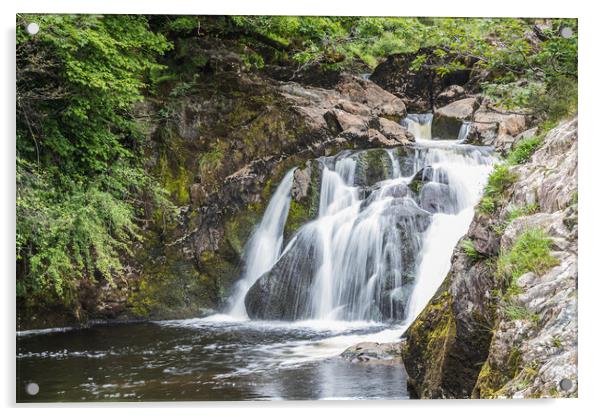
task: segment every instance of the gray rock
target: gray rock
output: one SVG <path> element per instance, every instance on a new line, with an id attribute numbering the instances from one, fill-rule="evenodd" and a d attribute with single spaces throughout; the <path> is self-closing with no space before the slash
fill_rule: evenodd
<path id="1" fill-rule="evenodd" d="M 516 136 L 527 128 L 527 117 L 519 114 L 505 113 L 501 110 L 490 110 L 486 108 L 482 108 L 475 112 L 471 130 L 466 141 L 473 144 L 490 146 L 495 145 L 497 137 L 502 135 Z"/>
<path id="2" fill-rule="evenodd" d="M 453 140 L 457 139 L 463 121 L 471 119 L 474 112 L 478 107 L 478 103 L 477 99 L 472 97 L 455 101 L 441 108 L 435 110 L 433 117 L 432 128 L 432 137 L 447 140 Z"/>
<path id="3" fill-rule="evenodd" d="M 344 359 L 353 363 L 372 364 L 392 364 L 401 365 L 400 355 L 401 351 L 401 343 L 395 343 L 361 342 L 346 349 L 340 356 Z"/>

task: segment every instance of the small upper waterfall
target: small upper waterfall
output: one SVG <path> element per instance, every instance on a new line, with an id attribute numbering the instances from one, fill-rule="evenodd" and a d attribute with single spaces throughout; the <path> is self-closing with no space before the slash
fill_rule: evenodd
<path id="1" fill-rule="evenodd" d="M 294 169 L 290 169 L 282 180 L 271 199 L 260 223 L 256 228 L 246 245 L 244 252 L 245 270 L 242 278 L 238 281 L 231 303 L 230 315 L 241 317 L 247 317 L 244 301 L 244 297 L 249 289 L 261 275 L 268 271 L 275 263 L 282 251 L 283 239 L 283 231 L 287 218 L 291 200 L 290 193 L 292 186 Z"/>
<path id="2" fill-rule="evenodd" d="M 426 113 L 422 114 L 407 114 L 406 118 L 401 121 L 401 124 L 407 128 L 409 132 L 413 134 L 416 139 L 421 140 L 431 140 L 431 125 L 433 117 L 433 113 Z"/>
<path id="3" fill-rule="evenodd" d="M 237 288 L 231 314 L 246 316 L 245 305 L 250 317 L 266 319 L 308 319 L 329 320 L 412 321 L 435 292 L 449 269 L 453 248 L 467 229 L 490 171 L 496 160 L 491 149 L 462 144 L 463 137 L 456 141 L 429 141 L 432 114 L 422 115 L 410 115 L 403 122 L 416 136 L 417 144 L 399 149 L 378 149 L 362 151 L 344 151 L 335 156 L 321 158 L 319 202 L 316 218 L 301 226 L 282 251 L 282 231 L 287 218 L 293 175 L 289 172 L 274 194 L 262 221 L 248 243 L 245 252 L 247 269 Z M 367 160 L 382 165 L 383 176 L 376 178 L 366 173 Z"/>
<path id="4" fill-rule="evenodd" d="M 458 134 L 457 140 L 461 143 L 465 142 L 470 132 L 472 124 L 470 121 L 464 121 L 462 124 Z"/>

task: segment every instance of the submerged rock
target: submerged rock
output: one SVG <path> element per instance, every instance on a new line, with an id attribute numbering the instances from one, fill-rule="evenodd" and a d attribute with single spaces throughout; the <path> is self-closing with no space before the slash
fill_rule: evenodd
<path id="1" fill-rule="evenodd" d="M 344 359 L 353 363 L 378 364 L 401 365 L 400 355 L 401 353 L 401 348 L 400 343 L 396 342 L 390 343 L 362 342 L 346 349 L 340 356 Z"/>

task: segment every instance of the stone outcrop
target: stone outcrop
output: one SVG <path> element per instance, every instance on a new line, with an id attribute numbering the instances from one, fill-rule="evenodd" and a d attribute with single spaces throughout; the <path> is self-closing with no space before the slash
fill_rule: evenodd
<path id="1" fill-rule="evenodd" d="M 451 103 L 441 108 L 435 109 L 432 124 L 432 137 L 447 140 L 454 140 L 458 138 L 458 134 L 463 122 L 471 119 L 475 111 L 479 106 L 478 100 L 473 97 L 468 97 Z"/>
<path id="2" fill-rule="evenodd" d="M 539 397 L 571 397 L 577 394 L 577 245 L 576 207 L 570 207 L 553 213 L 541 213 L 517 219 L 509 224 L 501 240 L 502 250 L 509 250 L 520 234 L 526 230 L 536 228 L 544 230 L 552 239 L 553 256 L 558 259 L 559 264 L 540 276 L 530 272 L 518 278 L 517 283 L 521 293 L 517 296 L 516 305 L 530 312 L 530 319 L 510 319 L 504 313 L 502 306 L 498 306 L 499 321 L 496 326 L 487 359 L 480 372 L 472 396 L 478 398 L 506 397 L 510 398 Z M 569 386 L 566 390 L 560 385 L 563 381 Z"/>
<path id="3" fill-rule="evenodd" d="M 523 114 L 508 112 L 490 107 L 485 103 L 475 112 L 472 120 L 471 129 L 467 138 L 467 142 L 480 145 L 493 146 L 499 151 L 503 153 L 508 151 L 514 141 L 511 137 L 515 137 L 529 128 L 529 118 Z"/>
<path id="4" fill-rule="evenodd" d="M 468 253 L 461 241 L 453 252 L 451 268 L 441 287 L 405 334 L 406 340 L 402 350 L 403 361 L 409 376 L 408 387 L 414 397 L 429 398 L 506 397 L 564 397 L 576 395 L 577 347 L 576 343 L 577 229 L 577 118 L 563 123 L 546 135 L 541 146 L 527 163 L 510 168 L 519 178 L 502 196 L 507 208 L 499 208 L 492 214 L 477 212 L 464 240 L 469 240 L 474 250 Z M 528 229 L 541 229 L 549 235 L 552 241 L 551 254 L 558 263 L 539 275 L 529 272 L 517 278 L 518 294 L 509 294 L 507 283 L 496 276 L 496 258 L 500 252 L 507 252 L 520 234 Z M 509 208 L 537 206 L 540 212 L 521 216 L 507 224 Z M 509 297 L 524 315 L 510 315 L 506 309 Z"/>

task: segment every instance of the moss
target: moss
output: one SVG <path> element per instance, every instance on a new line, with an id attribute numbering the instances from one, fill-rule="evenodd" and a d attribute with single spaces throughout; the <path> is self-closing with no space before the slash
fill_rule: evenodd
<path id="1" fill-rule="evenodd" d="M 293 199 L 291 202 L 287 220 L 285 227 L 285 235 L 289 238 L 304 224 L 311 220 L 314 216 L 311 209 L 306 205 L 298 202 Z"/>
<path id="2" fill-rule="evenodd" d="M 253 204 L 246 207 L 246 209 L 241 212 L 232 215 L 225 223 L 224 230 L 225 230 L 224 237 L 225 241 L 241 260 L 243 253 L 246 242 L 250 237 L 256 224 L 258 224 L 261 218 L 263 209 L 263 204 Z"/>
<path id="3" fill-rule="evenodd" d="M 414 193 L 419 194 L 424 184 L 423 181 L 419 180 L 412 180 L 409 185 L 409 187 Z"/>
<path id="4" fill-rule="evenodd" d="M 408 329 L 406 333 L 407 340 L 402 349 L 402 358 L 410 377 L 408 381 L 410 389 L 419 397 L 438 397 L 439 386 L 441 385 L 443 376 L 443 364 L 446 357 L 456 335 L 456 323 L 451 311 L 451 296 L 447 290 L 446 280 L 439 291 Z"/>
<path id="5" fill-rule="evenodd" d="M 356 180 L 362 185 L 371 185 L 391 177 L 392 173 L 392 168 L 389 156 L 385 150 L 381 149 L 370 149 L 360 152 L 357 157 Z"/>
<path id="6" fill-rule="evenodd" d="M 522 354 L 518 348 L 512 347 L 503 361 L 500 365 L 494 364 L 491 359 L 487 359 L 480 372 L 473 393 L 473 397 L 484 398 L 496 398 L 503 395 L 502 389 L 505 385 L 519 374 L 522 369 Z"/>

